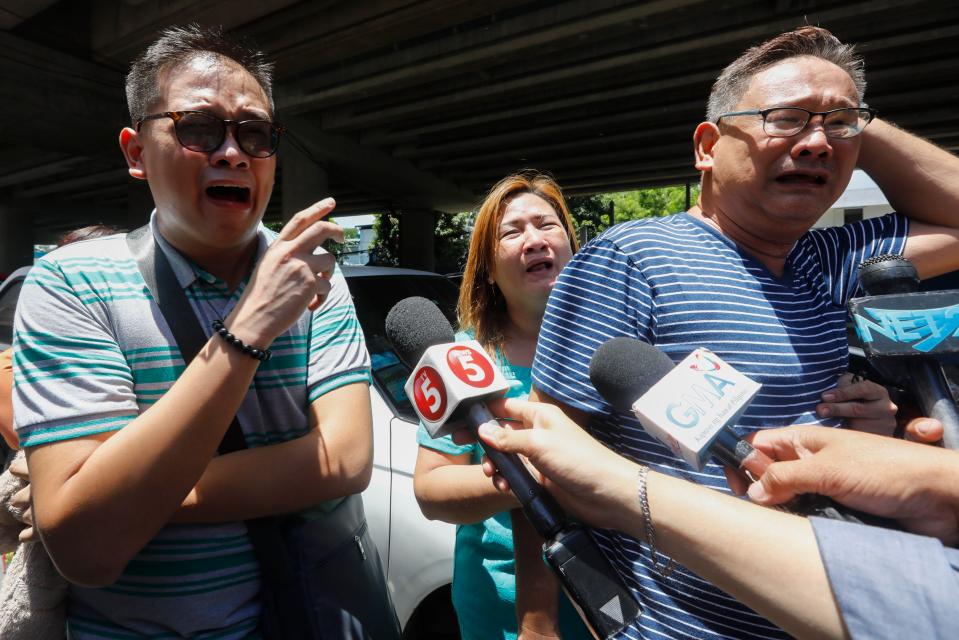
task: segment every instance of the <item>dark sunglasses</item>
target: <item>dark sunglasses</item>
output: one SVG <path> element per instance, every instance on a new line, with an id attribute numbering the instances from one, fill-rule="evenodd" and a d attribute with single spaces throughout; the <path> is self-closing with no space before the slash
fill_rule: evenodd
<path id="1" fill-rule="evenodd" d="M 227 125 L 234 126 L 234 134 L 238 145 L 247 155 L 257 158 L 267 158 L 276 153 L 281 135 L 285 129 L 269 121 L 255 119 L 240 121 L 223 119 L 205 112 L 197 111 L 172 111 L 145 116 L 138 121 L 135 128 L 139 131 L 144 121 L 168 118 L 173 119 L 176 138 L 182 146 L 192 151 L 208 153 L 219 149 L 226 137 Z"/>

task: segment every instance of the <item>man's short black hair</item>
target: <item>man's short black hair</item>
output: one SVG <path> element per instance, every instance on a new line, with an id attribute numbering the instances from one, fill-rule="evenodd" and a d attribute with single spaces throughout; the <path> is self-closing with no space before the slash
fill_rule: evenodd
<path id="1" fill-rule="evenodd" d="M 273 64 L 266 61 L 264 53 L 249 42 L 227 35 L 222 27 L 203 27 L 195 23 L 180 27 L 172 27 L 162 31 L 160 37 L 135 59 L 126 78 L 126 93 L 131 122 L 137 123 L 160 98 L 160 77 L 162 72 L 172 66 L 187 62 L 198 56 L 229 59 L 248 71 L 257 81 L 267 96 L 271 113 L 273 112 L 272 81 Z"/>

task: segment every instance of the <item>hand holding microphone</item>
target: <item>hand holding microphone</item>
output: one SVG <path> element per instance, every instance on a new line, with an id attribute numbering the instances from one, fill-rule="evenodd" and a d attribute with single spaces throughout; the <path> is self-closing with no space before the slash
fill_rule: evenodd
<path id="1" fill-rule="evenodd" d="M 488 406 L 493 414 L 516 421 L 507 426 L 482 425 L 477 432 L 486 451 L 500 451 L 523 455 L 544 478 L 545 485 L 552 495 L 576 517 L 596 527 L 628 530 L 623 517 L 628 512 L 622 507 L 635 497 L 636 465 L 606 447 L 569 419 L 558 406 L 511 398 L 492 400 Z M 483 466 L 485 473 L 497 480 L 497 489 L 509 491 L 508 481 L 497 475 L 495 465 L 487 459 Z"/>
<path id="2" fill-rule="evenodd" d="M 849 308 L 865 352 L 871 364 L 892 382 L 908 390 L 917 400 L 923 415 L 936 419 L 943 425 L 943 445 L 950 449 L 959 449 L 959 413 L 942 370 L 936 358 L 956 356 L 959 352 L 959 291 L 920 292 L 917 272 L 909 261 L 898 255 L 880 255 L 860 264 L 860 281 L 866 296 L 850 300 Z"/>
<path id="3" fill-rule="evenodd" d="M 406 392 L 428 432 L 435 438 L 448 433 L 459 420 L 464 420 L 471 433 L 498 424 L 484 403 L 503 394 L 508 386 L 496 366 L 476 341 L 455 342 L 452 328 L 438 308 L 426 298 L 408 298 L 396 304 L 386 317 L 386 334 L 398 355 L 413 371 L 405 386 Z M 487 454 L 500 474 L 507 479 L 526 516 L 540 535 L 546 539 L 543 556 L 592 633 L 599 638 L 610 638 L 631 624 L 642 612 L 641 607 L 587 530 L 568 520 L 565 513 L 552 496 L 534 478 L 517 454 L 488 449 Z"/>
<path id="4" fill-rule="evenodd" d="M 590 378 L 597 391 L 620 413 L 634 413 L 648 433 L 665 444 L 695 469 L 701 470 L 711 457 L 733 470 L 741 472 L 751 483 L 763 476 L 774 460 L 737 435 L 730 427 L 746 409 L 760 386 L 734 369 L 708 350 L 698 348 L 678 365 L 656 347 L 632 338 L 620 337 L 608 341 L 597 349 L 590 363 Z M 891 521 L 842 507 L 822 495 L 802 494 L 785 506 L 795 513 L 887 527 L 895 526 Z"/>
<path id="5" fill-rule="evenodd" d="M 834 428 L 813 426 L 797 426 L 759 431 L 749 437 L 754 446 L 776 459 L 757 482 L 750 485 L 747 492 L 751 500 L 762 505 L 782 504 L 803 493 L 825 494 L 845 506 L 869 513 L 895 519 L 908 531 L 937 538 L 947 545 L 955 547 L 959 539 L 959 454 L 915 443 L 904 442 L 886 437 Z"/>

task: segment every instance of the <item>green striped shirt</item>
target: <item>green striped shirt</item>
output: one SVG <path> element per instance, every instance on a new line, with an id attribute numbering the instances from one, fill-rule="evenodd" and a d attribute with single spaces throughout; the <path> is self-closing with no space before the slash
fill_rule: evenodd
<path id="1" fill-rule="evenodd" d="M 170 388 L 186 366 L 169 329 L 145 284 L 123 234 L 64 246 L 37 261 L 22 289 L 14 327 L 15 422 L 22 446 L 31 447 L 121 429 L 155 402 Z M 117 582 L 101 590 L 70 586 L 69 628 L 72 638 L 244 638 L 255 632 L 259 614 L 259 572 L 243 522 L 208 525 L 168 525 L 131 561 Z M 271 345 L 272 359 L 260 365 L 236 416 L 250 448 L 284 442 L 308 433 L 310 404 L 325 393 L 354 382 L 369 382 L 369 358 L 344 277 L 338 270 L 332 275 L 332 292 L 317 312 L 306 312 Z M 191 263 L 159 236 L 151 219 L 153 231 L 206 334 L 213 319 L 226 317 L 242 295 L 246 280 L 230 293 L 225 283 Z M 257 260 L 277 235 L 261 227 Z"/>

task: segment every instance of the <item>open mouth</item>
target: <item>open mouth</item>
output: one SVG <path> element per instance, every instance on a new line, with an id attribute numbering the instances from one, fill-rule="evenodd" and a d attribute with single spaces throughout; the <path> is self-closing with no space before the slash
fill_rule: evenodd
<path id="1" fill-rule="evenodd" d="M 230 202 L 247 203 L 250 201 L 250 190 L 248 187 L 221 185 L 214 185 L 206 188 L 206 193 L 211 199 Z"/>
<path id="2" fill-rule="evenodd" d="M 826 184 L 827 180 L 825 176 L 821 175 L 798 173 L 791 173 L 778 176 L 776 179 L 777 182 L 783 184 L 805 184 L 821 186 Z"/>
<path id="3" fill-rule="evenodd" d="M 548 260 L 535 263 L 526 269 L 526 273 L 532 273 L 551 270 L 554 262 Z"/>

